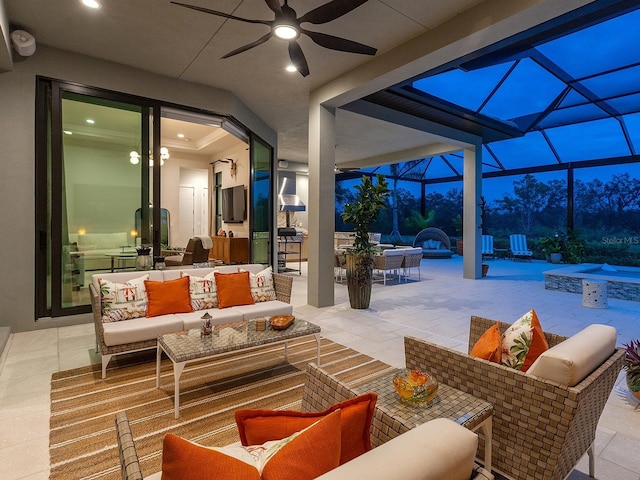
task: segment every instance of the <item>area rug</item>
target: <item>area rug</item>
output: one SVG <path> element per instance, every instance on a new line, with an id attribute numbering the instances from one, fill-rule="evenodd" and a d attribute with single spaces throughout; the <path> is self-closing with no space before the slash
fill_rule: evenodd
<path id="1" fill-rule="evenodd" d="M 222 446 L 239 440 L 233 414 L 238 408 L 299 409 L 307 362 L 316 362 L 316 344 L 314 339 L 298 339 L 289 343 L 289 359 L 285 362 L 283 346 L 269 346 L 248 352 L 232 354 L 209 361 L 187 365 L 181 377 L 180 419 L 174 419 L 173 387 L 173 369 L 168 359 L 162 361 L 160 390 L 156 388 L 155 351 L 117 357 L 112 362 L 106 379 L 102 380 L 99 364 L 53 374 L 51 384 L 50 452 L 51 473 L 50 480 L 83 479 L 120 479 L 119 460 L 114 425 L 114 414 L 121 410 L 127 410 L 144 476 L 160 471 L 162 439 L 169 432 L 205 445 Z M 391 370 L 388 365 L 339 344 L 322 338 L 321 353 L 321 367 L 346 382 L 355 385 Z"/>

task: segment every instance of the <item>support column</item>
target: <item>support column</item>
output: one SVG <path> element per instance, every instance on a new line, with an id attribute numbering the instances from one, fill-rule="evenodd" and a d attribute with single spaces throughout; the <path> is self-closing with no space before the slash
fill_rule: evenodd
<path id="1" fill-rule="evenodd" d="M 334 211 L 335 207 L 335 109 L 326 107 L 311 100 L 309 107 L 309 186 L 308 225 L 309 232 L 308 243 L 308 283 L 307 300 L 308 304 L 317 307 L 334 306 L 334 279 L 333 272 L 334 256 L 333 239 L 335 227 Z"/>
<path id="2" fill-rule="evenodd" d="M 481 279 L 481 265 L 482 261 L 481 246 L 481 239 L 480 210 L 479 206 L 482 193 L 482 155 L 481 144 L 477 144 L 475 147 L 464 149 L 463 207 L 463 237 L 464 245 L 463 268 L 463 278 L 470 279 Z"/>

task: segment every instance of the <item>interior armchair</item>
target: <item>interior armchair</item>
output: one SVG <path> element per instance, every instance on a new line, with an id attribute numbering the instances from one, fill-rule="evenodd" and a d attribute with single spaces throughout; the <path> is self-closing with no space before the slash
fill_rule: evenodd
<path id="1" fill-rule="evenodd" d="M 167 266 L 178 266 L 191 265 L 195 263 L 203 263 L 208 261 L 209 251 L 212 245 L 211 238 L 204 236 L 197 236 L 190 239 L 183 254 L 170 256 L 165 258 L 165 262 Z M 208 238 L 209 242 L 206 241 Z"/>

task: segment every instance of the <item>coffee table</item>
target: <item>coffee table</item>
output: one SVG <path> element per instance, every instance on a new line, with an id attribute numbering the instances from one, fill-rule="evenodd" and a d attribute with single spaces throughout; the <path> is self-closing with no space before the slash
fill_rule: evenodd
<path id="1" fill-rule="evenodd" d="M 426 404 L 409 405 L 401 401 L 393 386 L 392 380 L 396 371 L 357 386 L 350 388 L 358 394 L 373 392 L 378 394 L 376 409 L 372 423 L 372 442 L 376 445 L 387 441 L 421 424 L 436 418 L 448 418 L 473 431 L 481 429 L 485 440 L 484 463 L 484 468 L 491 471 L 491 450 L 493 405 L 483 400 L 444 384 L 440 384 L 436 395 L 432 401 Z"/>
<path id="2" fill-rule="evenodd" d="M 267 345 L 285 343 L 285 360 L 288 360 L 288 341 L 297 338 L 311 336 L 315 337 L 317 348 L 317 363 L 320 364 L 320 327 L 297 317 L 292 324 L 284 330 L 275 330 L 267 323 L 266 329 L 262 331 L 257 331 L 253 320 L 215 326 L 212 334 L 202 338 L 199 329 L 159 335 L 157 343 L 156 382 L 156 388 L 160 389 L 160 368 L 162 352 L 166 354 L 173 364 L 174 382 L 174 418 L 179 419 L 180 387 L 180 378 L 186 364 L 203 360 L 212 359 L 221 355 L 236 351 L 247 351 Z"/>

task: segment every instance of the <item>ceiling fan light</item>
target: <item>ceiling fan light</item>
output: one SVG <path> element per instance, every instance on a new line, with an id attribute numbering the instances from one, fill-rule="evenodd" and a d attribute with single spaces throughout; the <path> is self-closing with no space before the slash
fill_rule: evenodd
<path id="1" fill-rule="evenodd" d="M 291 40 L 296 38 L 300 35 L 298 29 L 294 26 L 287 23 L 280 23 L 273 26 L 273 32 L 276 37 L 286 40 Z"/>
<path id="2" fill-rule="evenodd" d="M 289 72 L 294 73 L 292 72 L 297 72 L 298 70 L 296 66 L 291 64 L 291 65 L 286 66 L 286 71 Z"/>

